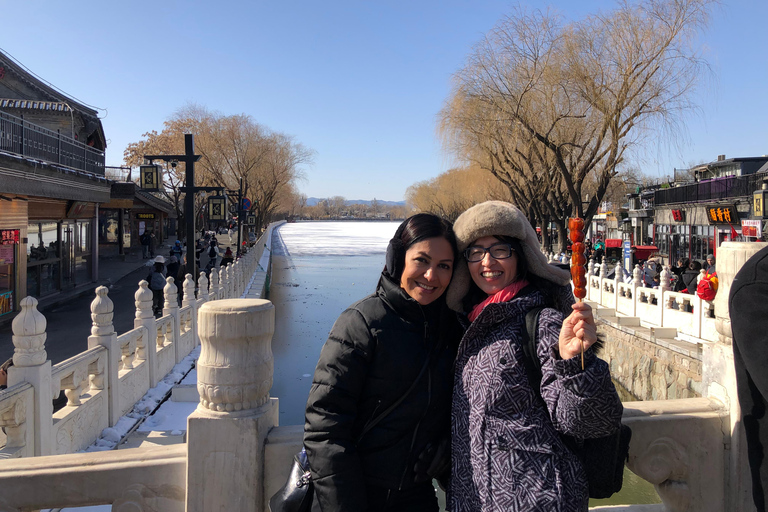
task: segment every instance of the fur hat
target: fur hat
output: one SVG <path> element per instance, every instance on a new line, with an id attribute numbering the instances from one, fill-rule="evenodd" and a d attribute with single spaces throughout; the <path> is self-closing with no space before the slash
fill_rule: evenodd
<path id="1" fill-rule="evenodd" d="M 471 278 L 463 252 L 475 240 L 486 236 L 505 235 L 519 240 L 524 252 L 529 271 L 539 277 L 560 285 L 567 285 L 570 281 L 570 272 L 548 264 L 546 256 L 541 251 L 537 235 L 525 215 L 514 205 L 501 201 L 487 201 L 470 208 L 460 215 L 454 224 L 460 256 L 456 263 L 452 280 L 448 288 L 446 298 L 448 306 L 457 311 L 463 311 L 462 301 L 470 289 Z"/>

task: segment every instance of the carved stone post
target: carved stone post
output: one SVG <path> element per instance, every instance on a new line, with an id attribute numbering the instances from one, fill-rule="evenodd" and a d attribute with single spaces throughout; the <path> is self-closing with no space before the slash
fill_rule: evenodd
<path id="1" fill-rule="evenodd" d="M 179 312 L 178 297 L 178 289 L 174 282 L 174 277 L 167 277 L 165 286 L 163 290 L 164 294 L 164 301 L 163 316 L 170 315 L 173 317 L 172 340 L 174 346 L 175 362 L 178 363 L 186 356 L 180 346 L 179 341 L 181 333 L 180 331 L 181 321 Z"/>
<path id="2" fill-rule="evenodd" d="M 600 266 L 600 270 L 599 277 L 602 279 L 606 278 L 607 274 L 607 263 L 603 257 L 603 260 Z"/>
<path id="3" fill-rule="evenodd" d="M 670 290 L 671 287 L 670 278 L 671 271 L 669 265 L 664 265 L 660 275 L 660 283 L 659 288 L 662 293 L 667 290 Z"/>
<path id="4" fill-rule="evenodd" d="M 272 386 L 273 366 L 271 340 L 274 329 L 274 308 L 270 301 L 256 299 L 232 299 L 209 302 L 203 305 L 199 312 L 199 324 L 202 346 L 197 365 L 200 404 L 188 418 L 187 439 L 187 512 L 206 512 L 212 510 L 224 510 L 236 512 L 253 512 L 267 510 L 264 492 L 264 446 L 267 433 L 278 421 L 277 399 L 269 399 L 269 390 Z"/>
<path id="5" fill-rule="evenodd" d="M 639 264 L 636 264 L 633 273 L 632 285 L 634 290 L 639 287 L 642 286 L 642 271 Z M 633 298 L 635 295 L 633 292 Z"/>
<path id="6" fill-rule="evenodd" d="M 120 417 L 119 390 L 119 362 L 122 356 L 113 324 L 114 306 L 108 295 L 108 287 L 101 286 L 96 289 L 96 297 L 91 304 L 91 314 L 92 322 L 91 335 L 88 339 L 88 349 L 103 345 L 107 350 L 107 359 L 105 371 L 106 377 L 105 381 L 108 399 L 108 417 L 110 426 L 115 426 Z"/>
<path id="7" fill-rule="evenodd" d="M 8 385 L 12 386 L 22 382 L 30 383 L 35 388 L 34 403 L 34 423 L 26 428 L 34 427 L 34 456 L 53 454 L 52 441 L 53 388 L 51 370 L 51 363 L 47 358 L 45 348 L 47 320 L 37 309 L 38 300 L 28 296 L 21 300 L 22 310 L 12 322 L 12 339 L 14 346 L 13 365 L 8 370 Z"/>
<path id="8" fill-rule="evenodd" d="M 207 277 L 204 271 L 201 271 L 198 280 L 198 287 L 200 291 L 200 295 L 204 302 L 208 302 L 210 300 L 209 287 L 209 282 Z"/>
<path id="9" fill-rule="evenodd" d="M 587 275 L 588 277 L 594 275 L 594 258 L 590 257 L 588 262 L 587 265 Z"/>
<path id="10" fill-rule="evenodd" d="M 193 342 L 193 346 L 197 346 L 198 342 L 197 309 L 197 301 L 195 295 L 195 283 L 191 274 L 186 274 L 184 284 L 183 282 L 184 297 L 182 301 L 182 307 L 190 306 L 191 312 L 189 315 L 190 322 L 187 326 L 187 329 L 192 329 Z"/>
<path id="11" fill-rule="evenodd" d="M 751 498 L 751 484 L 745 435 L 741 420 L 741 411 L 737 397 L 732 342 L 732 335 L 728 299 L 734 277 L 749 258 L 768 245 L 763 242 L 725 242 L 718 248 L 717 259 L 718 290 L 714 300 L 715 324 L 719 337 L 718 343 L 706 343 L 702 348 L 702 383 L 709 397 L 716 398 L 730 407 L 730 470 L 727 476 L 729 510 L 754 510 Z"/>
<path id="12" fill-rule="evenodd" d="M 152 291 L 148 289 L 148 285 L 147 281 L 143 280 L 139 282 L 139 287 L 134 296 L 136 309 L 134 323 L 134 328 L 144 327 L 146 332 L 138 349 L 138 354 L 139 358 L 146 360 L 148 365 L 149 381 L 149 387 L 154 388 L 158 383 L 161 377 L 157 375 L 157 330 L 155 317 L 152 311 L 153 295 Z"/>
<path id="13" fill-rule="evenodd" d="M 228 280 L 228 274 L 226 266 L 224 269 L 220 269 L 219 276 L 219 290 L 218 299 L 225 299 L 229 298 L 227 294 L 228 286 L 229 285 Z"/>
<path id="14" fill-rule="evenodd" d="M 211 270 L 211 280 L 210 284 L 211 288 L 210 292 L 211 296 L 211 300 L 217 300 L 221 298 L 220 293 L 220 277 L 218 272 L 215 268 Z"/>

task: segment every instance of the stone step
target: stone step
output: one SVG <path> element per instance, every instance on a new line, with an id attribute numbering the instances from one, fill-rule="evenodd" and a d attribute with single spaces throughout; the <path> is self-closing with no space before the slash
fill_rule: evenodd
<path id="1" fill-rule="evenodd" d="M 196 384 L 178 384 L 172 388 L 171 400 L 175 402 L 199 402 L 199 395 Z"/>

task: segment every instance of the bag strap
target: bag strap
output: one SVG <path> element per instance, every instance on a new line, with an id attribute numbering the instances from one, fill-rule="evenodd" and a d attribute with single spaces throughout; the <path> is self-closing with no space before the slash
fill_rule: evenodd
<path id="1" fill-rule="evenodd" d="M 539 315 L 545 306 L 537 306 L 527 312 L 525 319 L 525 328 L 523 331 L 523 338 L 522 349 L 524 357 L 523 361 L 531 387 L 538 397 L 542 399 L 540 387 L 542 375 L 541 366 L 537 353 L 538 338 L 537 336 Z"/>
<path id="2" fill-rule="evenodd" d="M 372 419 L 366 424 L 361 432 L 356 439 L 355 444 L 359 443 L 363 436 L 388 415 L 398 406 L 402 403 L 407 396 L 413 391 L 429 365 L 433 351 L 431 349 L 419 373 L 406 392 L 385 410 L 380 413 L 379 415 Z"/>

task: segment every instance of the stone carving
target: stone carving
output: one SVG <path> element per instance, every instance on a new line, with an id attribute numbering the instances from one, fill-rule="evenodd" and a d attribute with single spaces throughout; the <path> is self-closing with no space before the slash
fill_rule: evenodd
<path id="1" fill-rule="evenodd" d="M 3 407 L 0 411 L 0 427 L 6 429 L 6 446 L 9 448 L 16 448 L 21 447 L 25 444 L 23 427 L 26 421 L 26 405 L 24 400 L 20 398 L 9 403 L 3 403 Z M 0 511 L 4 510 L 0 507 Z"/>
<path id="2" fill-rule="evenodd" d="M 60 385 L 62 389 L 64 389 L 67 400 L 68 398 L 67 406 L 77 406 L 81 405 L 81 397 L 84 387 L 88 382 L 86 376 L 85 368 L 79 367 L 80 366 L 74 368 L 72 372 L 63 378 Z"/>
<path id="3" fill-rule="evenodd" d="M 634 268 L 633 273 L 632 286 L 636 288 L 642 286 L 642 270 L 639 264 L 636 264 Z"/>
<path id="4" fill-rule="evenodd" d="M 691 493 L 688 483 L 689 466 L 687 454 L 682 446 L 673 439 L 665 437 L 654 440 L 635 461 L 630 460 L 629 468 L 636 474 L 654 485 L 666 508 L 670 512 L 688 512 L 691 501 Z"/>
<path id="5" fill-rule="evenodd" d="M 202 306 L 199 315 L 199 330 L 202 343 L 201 353 L 197 364 L 200 407 L 214 411 L 229 413 L 257 408 L 267 402 L 272 384 L 273 364 L 270 341 L 274 328 L 274 308 L 269 301 L 254 299 L 211 301 Z"/>
<path id="6" fill-rule="evenodd" d="M 201 270 L 198 281 L 198 285 L 200 292 L 200 294 L 206 303 L 207 301 L 208 303 L 210 294 L 209 291 L 209 282 L 205 272 Z"/>
<path id="7" fill-rule="evenodd" d="M 132 484 L 124 489 L 121 495 L 112 504 L 112 512 L 180 512 L 184 510 L 184 504 L 185 494 L 183 489 L 175 486 L 170 486 L 152 487 L 141 484 Z"/>
<path id="8" fill-rule="evenodd" d="M 108 296 L 108 288 L 105 286 L 101 286 L 96 289 L 96 297 L 91 304 L 91 317 L 93 321 L 91 331 L 92 336 L 108 336 L 114 334 L 113 318 L 114 314 L 114 305 L 112 301 Z"/>
<path id="9" fill-rule="evenodd" d="M 186 305 L 190 305 L 194 302 L 195 298 L 195 283 L 192 274 L 187 273 L 185 277 L 183 284 L 183 290 L 184 292 L 182 305 Z"/>
<path id="10" fill-rule="evenodd" d="M 164 295 L 164 308 L 163 315 L 168 313 L 165 311 L 170 311 L 178 309 L 178 288 L 174 282 L 174 278 L 170 276 L 166 278 L 166 283 L 167 283 L 163 289 Z"/>
<path id="11" fill-rule="evenodd" d="M 37 309 L 38 302 L 34 297 L 28 296 L 21 300 L 20 304 L 22 309 L 12 323 L 14 351 L 13 362 L 15 366 L 20 367 L 36 366 L 44 364 L 47 359 L 45 347 L 47 320 Z"/>
<path id="12" fill-rule="evenodd" d="M 218 270 L 214 268 L 211 272 L 210 292 L 212 296 L 212 300 L 217 300 L 221 298 L 220 293 L 220 282 Z"/>

